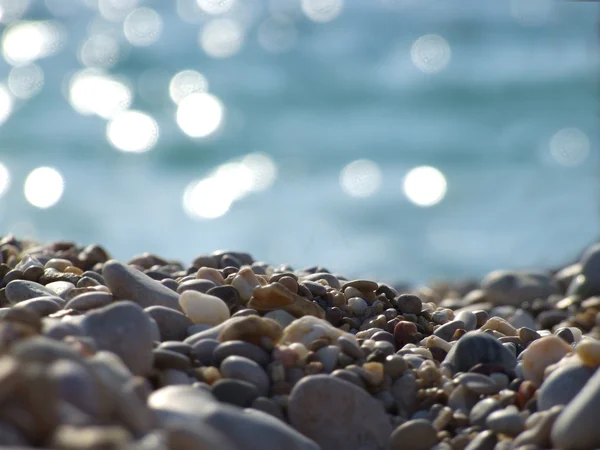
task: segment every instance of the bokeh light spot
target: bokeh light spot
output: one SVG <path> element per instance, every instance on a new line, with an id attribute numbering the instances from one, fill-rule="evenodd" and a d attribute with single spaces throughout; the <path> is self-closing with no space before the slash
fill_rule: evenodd
<path id="1" fill-rule="evenodd" d="M 83 65 L 93 68 L 108 69 L 112 67 L 118 62 L 120 51 L 118 41 L 112 36 L 104 34 L 95 34 L 85 41 L 79 52 L 79 59 Z"/>
<path id="2" fill-rule="evenodd" d="M 343 0 L 302 0 L 302 10 L 309 19 L 316 22 L 329 22 L 335 19 L 342 12 L 343 6 Z"/>
<path id="3" fill-rule="evenodd" d="M 10 186 L 11 180 L 11 178 L 10 173 L 8 169 L 4 164 L 0 163 L 0 197 L 2 197 L 8 190 Z"/>
<path id="4" fill-rule="evenodd" d="M 590 151 L 590 141 L 586 133 L 576 128 L 564 128 L 555 133 L 550 140 L 550 152 L 552 156 L 560 165 L 573 167 L 579 165 L 586 159 Z"/>
<path id="5" fill-rule="evenodd" d="M 251 190 L 256 191 L 264 191 L 271 187 L 277 176 L 278 171 L 275 163 L 269 155 L 262 153 L 254 153 L 247 155 L 242 159 L 241 164 L 251 171 L 252 183 Z"/>
<path id="6" fill-rule="evenodd" d="M 10 25 L 4 32 L 2 36 L 2 49 L 4 58 L 12 65 L 21 65 L 28 64 L 38 59 L 49 56 L 57 52 L 61 49 L 64 42 L 64 33 L 59 24 L 53 21 L 25 21 Z"/>
<path id="7" fill-rule="evenodd" d="M 74 74 L 69 83 L 69 101 L 73 108 L 81 114 L 86 115 L 95 114 L 108 120 L 116 114 L 129 108 L 132 102 L 132 93 L 129 87 L 117 80 L 98 70 L 90 69 L 84 69 Z"/>
<path id="8" fill-rule="evenodd" d="M 114 22 L 119 22 L 124 20 L 128 14 L 136 8 L 138 4 L 139 0 L 96 0 L 98 5 L 97 7 L 101 15 L 107 20 Z"/>
<path id="9" fill-rule="evenodd" d="M 15 67 L 10 71 L 8 78 L 8 86 L 12 94 L 16 97 L 22 99 L 27 99 L 32 97 L 39 93 L 44 83 L 44 74 L 41 68 L 34 64 Z"/>
<path id="10" fill-rule="evenodd" d="M 127 39 L 132 45 L 141 46 L 146 46 L 151 44 L 158 40 L 162 32 L 163 24 L 161 17 L 155 10 L 145 7 L 133 10 L 126 18 L 123 25 L 124 33 Z"/>
<path id="11" fill-rule="evenodd" d="M 30 0 L 0 0 L 0 23 L 7 24 L 19 19 L 22 15 L 26 12 L 30 5 Z"/>
<path id="12" fill-rule="evenodd" d="M 434 205 L 440 202 L 444 197 L 447 191 L 447 183 L 443 173 L 434 167 L 426 166 L 420 166 L 410 170 L 404 178 L 403 187 L 404 192 L 407 198 L 416 205 L 425 207 Z"/>
<path id="13" fill-rule="evenodd" d="M 414 42 L 411 48 L 411 60 L 416 67 L 423 72 L 428 73 L 434 73 L 439 72 L 445 68 L 449 63 L 451 59 L 451 49 L 449 44 L 442 36 L 431 34 L 422 36 Z"/>
<path id="14" fill-rule="evenodd" d="M 192 93 L 181 100 L 178 107 L 176 117 L 177 123 L 183 132 L 192 137 L 205 137 L 215 132 L 221 124 L 224 114 L 224 108 L 220 100 L 216 97 L 210 94 L 204 93 Z"/>
<path id="15" fill-rule="evenodd" d="M 59 172 L 55 169 L 50 167 L 40 167 L 35 169 L 27 176 L 24 187 L 24 193 L 26 198 L 29 203 L 38 208 L 45 209 L 53 206 L 61 199 L 64 189 L 64 183 L 63 178 Z"/>
<path id="16" fill-rule="evenodd" d="M 197 0 L 198 6 L 205 12 L 212 15 L 222 14 L 230 10 L 235 4 L 237 0 Z"/>
<path id="17" fill-rule="evenodd" d="M 196 71 L 192 70 L 185 70 L 176 74 L 171 80 L 169 86 L 169 94 L 174 103 L 178 104 L 187 96 L 193 93 L 200 93 L 208 91 L 208 81 L 203 75 Z"/>
<path id="18" fill-rule="evenodd" d="M 258 28 L 258 43 L 266 50 L 273 53 L 282 53 L 287 51 L 294 47 L 298 39 L 298 34 L 293 24 L 290 20 L 269 18 L 264 21 Z"/>
<path id="19" fill-rule="evenodd" d="M 345 192 L 349 195 L 355 197 L 367 197 L 373 195 L 380 188 L 382 180 L 381 172 L 377 164 L 369 160 L 362 159 L 352 162 L 343 168 L 340 174 L 340 184 Z"/>
<path id="20" fill-rule="evenodd" d="M 13 98 L 11 94 L 4 84 L 0 84 L 0 125 L 6 121 L 12 112 L 13 108 Z"/>
<path id="21" fill-rule="evenodd" d="M 133 110 L 129 110 L 120 113 L 113 118 L 107 125 L 107 138 L 112 145 L 119 150 L 126 152 L 141 153 L 149 150 L 156 144 L 159 134 L 159 130 L 157 122 L 150 116 L 144 113 Z"/>
<path id="22" fill-rule="evenodd" d="M 228 58 L 238 53 L 242 46 L 244 39 L 244 35 L 240 25 L 236 21 L 229 19 L 213 19 L 204 26 L 199 35 L 199 44 L 204 51 L 210 56 L 216 58 Z"/>
<path id="23" fill-rule="evenodd" d="M 191 218 L 198 219 L 213 219 L 224 215 L 232 205 L 233 199 L 228 193 L 222 189 L 221 182 L 216 178 L 211 177 L 191 183 L 186 189 L 183 196 L 183 206 L 184 210 Z"/>

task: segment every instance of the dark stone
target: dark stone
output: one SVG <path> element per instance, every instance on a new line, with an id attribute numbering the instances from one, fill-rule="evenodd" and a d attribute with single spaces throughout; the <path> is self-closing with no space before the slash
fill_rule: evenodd
<path id="1" fill-rule="evenodd" d="M 245 357 L 257 363 L 262 366 L 266 366 L 270 360 L 270 355 L 265 350 L 258 346 L 244 341 L 236 340 L 222 342 L 213 350 L 213 363 L 216 365 L 220 365 L 223 360 L 229 356 L 236 355 Z"/>
<path id="2" fill-rule="evenodd" d="M 479 363 L 499 365 L 508 371 L 512 371 L 517 363 L 515 355 L 513 354 L 492 336 L 484 332 L 473 331 L 465 334 L 452 348 L 444 360 L 444 364 L 449 364 L 458 372 L 466 372 Z"/>
<path id="3" fill-rule="evenodd" d="M 177 352 L 165 349 L 157 348 L 152 351 L 154 358 L 154 367 L 160 370 L 170 369 L 174 369 L 183 371 L 187 371 L 191 367 L 190 361 L 188 357 Z"/>
<path id="4" fill-rule="evenodd" d="M 396 300 L 397 309 L 398 308 L 402 314 L 408 313 L 409 314 L 420 314 L 422 306 L 422 302 L 420 298 L 415 295 L 407 294 L 401 294 Z"/>
<path id="5" fill-rule="evenodd" d="M 186 316 L 182 313 L 171 308 L 163 306 L 151 306 L 144 309 L 145 312 L 156 321 L 159 329 L 162 341 L 183 341 L 187 336 L 187 328 L 193 325 L 193 322 Z"/>
<path id="6" fill-rule="evenodd" d="M 212 389 L 212 394 L 220 401 L 244 408 L 251 406 L 254 400 L 260 396 L 257 388 L 252 384 L 245 381 L 233 379 L 222 379 L 213 384 Z"/>
<path id="7" fill-rule="evenodd" d="M 344 315 L 343 311 L 339 308 L 337 307 L 333 307 L 326 310 L 326 317 L 325 315 L 326 320 L 330 322 L 333 326 L 337 327 L 340 325 Z"/>
<path id="8" fill-rule="evenodd" d="M 162 349 L 173 351 L 181 354 L 188 357 L 192 355 L 192 346 L 188 344 L 182 342 L 176 341 L 163 341 L 157 348 Z"/>
<path id="9" fill-rule="evenodd" d="M 187 290 L 192 290 L 197 291 L 203 293 L 207 293 L 210 289 L 216 287 L 215 283 L 209 280 L 201 279 L 195 279 L 193 280 L 189 280 L 182 283 L 177 287 L 177 292 L 181 294 L 183 292 Z"/>
<path id="10" fill-rule="evenodd" d="M 205 293 L 219 298 L 225 302 L 229 308 L 231 310 L 241 304 L 240 296 L 238 291 L 235 287 L 228 285 L 224 285 L 211 288 Z"/>

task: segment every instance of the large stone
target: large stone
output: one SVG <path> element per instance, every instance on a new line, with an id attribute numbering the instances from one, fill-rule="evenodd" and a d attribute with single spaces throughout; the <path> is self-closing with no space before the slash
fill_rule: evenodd
<path id="1" fill-rule="evenodd" d="M 532 301 L 538 298 L 546 298 L 552 294 L 558 293 L 558 288 L 553 280 L 548 276 L 543 274 L 531 272 L 505 271 L 500 270 L 489 273 L 484 279 L 481 284 L 486 300 L 496 305 L 510 305 L 518 307 L 523 302 L 528 301 Z"/>
<path id="2" fill-rule="evenodd" d="M 172 308 L 181 311 L 179 304 L 179 295 L 164 285 L 138 270 L 115 260 L 108 260 L 103 267 L 103 276 L 107 284 L 116 299 L 131 300 L 138 304 L 143 308 L 151 306 L 163 306 Z"/>
<path id="3" fill-rule="evenodd" d="M 430 421 L 423 419 L 415 419 L 404 423 L 394 430 L 391 436 L 390 443 L 391 450 L 428 450 L 438 442 L 436 430 L 432 425 Z"/>
<path id="4" fill-rule="evenodd" d="M 236 407 L 220 403 L 209 393 L 201 389 L 187 386 L 170 386 L 160 389 L 151 394 L 148 400 L 148 406 L 158 413 L 163 424 L 169 427 L 180 425 L 195 427 L 201 424 L 211 427 L 224 434 L 237 449 L 255 448 L 263 450 L 319 450 L 318 445 L 281 421 L 277 419 L 259 411 L 244 411 Z"/>
<path id="5" fill-rule="evenodd" d="M 387 448 L 392 429 L 385 411 L 381 403 L 371 397 L 367 392 L 348 382 L 335 377 L 323 375 L 315 375 L 304 378 L 294 386 L 289 398 L 288 413 L 291 424 L 299 431 L 319 444 L 323 450 L 375 450 Z"/>
<path id="6" fill-rule="evenodd" d="M 551 437 L 554 447 L 568 450 L 573 449 L 595 449 L 600 447 L 600 428 L 597 421 L 600 414 L 600 371 L 596 371 L 595 373 L 572 401 L 570 401 L 556 420 L 552 428 Z"/>
<path id="7" fill-rule="evenodd" d="M 265 371 L 255 362 L 250 359 L 240 356 L 233 355 L 225 358 L 220 365 L 220 370 L 222 377 L 240 380 L 248 382 L 254 385 L 262 396 L 267 396 L 269 392 L 269 387 L 270 381 Z"/>
<path id="8" fill-rule="evenodd" d="M 266 286 L 258 286 L 254 288 L 253 294 L 248 303 L 248 307 L 264 313 L 279 309 L 284 310 L 296 317 L 313 316 L 321 318 L 325 318 L 325 312 L 320 306 L 301 296 L 292 292 L 281 284 L 277 283 L 271 283 Z"/>
<path id="9" fill-rule="evenodd" d="M 218 297 L 210 295 L 193 290 L 187 290 L 180 295 L 179 304 L 187 316 L 195 324 L 202 324 L 214 326 L 222 323 L 230 317 L 230 312 L 226 303 Z"/>
<path id="10" fill-rule="evenodd" d="M 94 339 L 99 349 L 110 351 L 118 355 L 134 375 L 147 375 L 152 368 L 153 358 L 152 354 L 153 342 L 153 326 L 149 317 L 138 304 L 128 301 L 121 301 L 88 313 L 82 322 L 82 327 L 86 334 Z"/>
<path id="11" fill-rule="evenodd" d="M 5 294 L 6 298 L 12 305 L 22 301 L 40 297 L 47 297 L 56 295 L 53 291 L 36 282 L 24 280 L 14 280 L 9 282 L 5 289 Z"/>
<path id="12" fill-rule="evenodd" d="M 491 335 L 483 332 L 475 331 L 465 333 L 451 349 L 444 359 L 444 364 L 450 364 L 456 372 L 467 372 L 474 366 L 480 363 L 498 365 L 508 371 L 513 370 L 517 363 L 515 355 L 512 353 Z"/>
<path id="13" fill-rule="evenodd" d="M 540 411 L 549 409 L 557 405 L 566 405 L 579 393 L 589 380 L 596 370 L 579 363 L 570 363 L 556 369 L 547 377 L 538 392 L 537 406 Z"/>
<path id="14" fill-rule="evenodd" d="M 554 335 L 548 335 L 540 338 L 532 342 L 524 352 L 521 357 L 523 370 L 523 375 L 526 380 L 531 380 L 539 386 L 543 382 L 544 372 L 547 367 L 561 360 L 566 355 L 572 351 L 571 347 L 562 339 Z"/>

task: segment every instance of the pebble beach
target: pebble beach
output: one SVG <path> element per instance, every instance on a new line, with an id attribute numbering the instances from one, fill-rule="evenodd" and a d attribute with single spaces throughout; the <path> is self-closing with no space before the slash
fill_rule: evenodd
<path id="1" fill-rule="evenodd" d="M 600 447 L 600 428 L 596 423 L 600 409 L 600 329 L 600 244 L 590 246 L 575 263 L 554 271 L 495 271 L 473 282 L 435 283 L 427 287 L 394 286 L 367 279 L 350 279 L 319 266 L 300 268 L 264 263 L 241 251 L 220 251 L 196 257 L 189 266 L 147 252 L 124 262 L 112 259 L 109 250 L 99 245 L 80 246 L 72 242 L 39 243 L 10 236 L 0 239 L 0 444 L 5 448 L 173 450 L 427 450 L 592 449 Z"/>

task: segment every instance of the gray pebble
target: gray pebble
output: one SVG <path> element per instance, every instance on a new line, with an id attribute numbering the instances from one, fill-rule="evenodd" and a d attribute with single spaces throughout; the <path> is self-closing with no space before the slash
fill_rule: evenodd
<path id="1" fill-rule="evenodd" d="M 434 331 L 434 335 L 435 335 L 449 342 L 451 341 L 454 334 L 456 330 L 460 329 L 464 329 L 465 325 L 463 321 L 459 320 L 455 320 L 442 325 Z"/>
<path id="2" fill-rule="evenodd" d="M 145 312 L 156 321 L 160 332 L 160 341 L 183 341 L 187 335 L 187 329 L 194 324 L 187 316 L 181 312 L 164 306 L 151 306 L 144 309 Z"/>
<path id="3" fill-rule="evenodd" d="M 390 439 L 390 450 L 428 450 L 438 443 L 437 434 L 430 421 L 423 419 L 419 419 L 406 422 L 394 430 Z"/>
<path id="4" fill-rule="evenodd" d="M 513 369 L 517 363 L 515 355 L 508 350 L 492 336 L 486 333 L 477 331 L 465 333 L 450 350 L 444 360 L 444 364 L 449 364 L 458 372 L 467 372 L 474 366 L 480 363 L 498 365 L 509 371 Z"/>
<path id="5" fill-rule="evenodd" d="M 524 421 L 515 406 L 492 412 L 487 418 L 486 423 L 487 427 L 497 433 L 505 434 L 512 437 L 516 436 L 524 430 Z"/>
<path id="6" fill-rule="evenodd" d="M 502 405 L 500 401 L 494 398 L 489 397 L 481 400 L 475 405 L 474 405 L 469 413 L 469 422 L 473 425 L 483 427 L 485 424 L 487 417 L 494 411 L 501 409 Z"/>
<path id="7" fill-rule="evenodd" d="M 25 300 L 40 297 L 47 297 L 57 295 L 53 291 L 38 283 L 33 281 L 21 280 L 13 280 L 6 285 L 5 292 L 6 299 L 12 304 L 15 304 Z"/>
<path id="8" fill-rule="evenodd" d="M 264 396 L 268 396 L 270 382 L 266 372 L 255 362 L 245 357 L 233 355 L 235 356 L 229 356 L 222 361 L 220 365 L 220 369 L 221 375 L 225 378 L 231 378 L 249 382 L 256 386 L 260 394 Z"/>
<path id="9" fill-rule="evenodd" d="M 81 311 L 87 311 L 87 310 L 100 308 L 108 305 L 113 302 L 113 295 L 106 292 L 89 292 L 80 294 L 69 300 L 65 306 L 65 309 L 73 309 Z"/>
<path id="10" fill-rule="evenodd" d="M 214 339 L 203 339 L 191 345 L 192 347 L 192 353 L 198 360 L 203 366 L 211 366 L 216 363 L 214 363 L 214 350 L 221 344 L 218 340 Z"/>
<path id="11" fill-rule="evenodd" d="M 30 309 L 36 312 L 40 317 L 47 316 L 53 314 L 63 308 L 64 302 L 60 297 L 52 296 L 44 296 L 22 301 L 17 304 L 17 307 L 25 307 Z"/>
<path id="12" fill-rule="evenodd" d="M 321 348 L 316 352 L 316 356 L 323 365 L 323 369 L 325 373 L 330 373 L 336 369 L 338 362 L 338 356 L 340 353 L 340 348 L 334 345 L 330 345 Z"/>
<path id="13" fill-rule="evenodd" d="M 500 391 L 498 384 L 492 379 L 485 375 L 477 373 L 463 373 L 457 377 L 457 381 L 461 384 L 465 386 L 470 390 L 480 395 L 485 395 L 494 394 Z"/>
<path id="14" fill-rule="evenodd" d="M 270 360 L 270 355 L 265 350 L 258 346 L 244 341 L 233 340 L 221 343 L 213 350 L 212 359 L 213 363 L 218 366 L 226 358 L 233 355 L 242 356 L 251 360 L 262 366 L 266 366 Z"/>
<path id="15" fill-rule="evenodd" d="M 234 379 L 220 379 L 212 387 L 212 393 L 219 401 L 231 404 L 242 408 L 249 407 L 260 395 L 256 386 L 251 383 L 245 381 Z"/>

